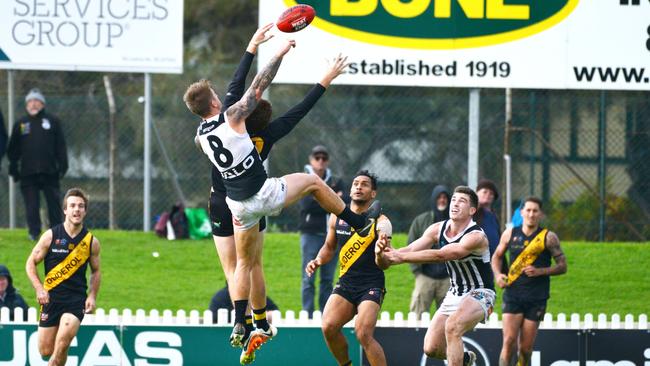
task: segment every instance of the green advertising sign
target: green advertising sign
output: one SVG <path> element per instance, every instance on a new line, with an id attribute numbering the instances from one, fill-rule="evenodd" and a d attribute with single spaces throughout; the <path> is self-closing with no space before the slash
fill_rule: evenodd
<path id="1" fill-rule="evenodd" d="M 81 326 L 78 336 L 73 341 L 70 348 L 67 366 L 119 365 L 124 366 L 169 365 L 239 365 L 239 358 L 241 350 L 230 347 L 228 340 L 231 329 L 227 327 L 196 326 L 94 326 Z M 279 328 L 279 335 L 260 349 L 254 364 L 261 366 L 282 366 L 294 364 L 309 365 L 332 365 L 335 361 L 328 350 L 319 328 L 284 328 Z M 38 340 L 36 325 L 12 325 L 0 325 L 0 366 L 47 365 L 38 352 Z M 353 333 L 353 329 L 344 329 L 344 333 L 349 342 L 351 359 L 358 363 L 361 358 L 360 346 Z"/>

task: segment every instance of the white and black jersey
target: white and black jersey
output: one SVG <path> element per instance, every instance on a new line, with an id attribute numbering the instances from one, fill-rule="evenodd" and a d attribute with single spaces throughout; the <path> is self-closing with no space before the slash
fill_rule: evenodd
<path id="1" fill-rule="evenodd" d="M 248 133 L 239 134 L 229 126 L 225 112 L 213 118 L 202 122 L 197 131 L 197 135 L 203 151 L 220 173 L 226 189 L 227 196 L 236 201 L 242 201 L 255 195 L 265 183 L 267 176 L 260 157 L 252 142 Z"/>
<path id="2" fill-rule="evenodd" d="M 472 254 L 460 259 L 448 261 L 445 264 L 450 277 L 450 287 L 449 291 L 458 296 L 461 296 L 475 289 L 484 288 L 494 290 L 493 274 L 490 263 L 490 257 L 489 248 L 486 246 L 485 250 L 480 254 Z M 439 240 L 440 248 L 459 242 L 466 235 L 473 232 L 484 232 L 474 221 L 470 221 L 467 227 L 460 233 L 452 238 L 448 238 L 445 233 L 450 220 L 446 220 L 442 225 Z"/>

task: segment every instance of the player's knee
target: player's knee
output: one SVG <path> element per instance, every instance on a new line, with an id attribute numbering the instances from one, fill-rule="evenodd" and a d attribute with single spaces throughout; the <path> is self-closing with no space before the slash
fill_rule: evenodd
<path id="1" fill-rule="evenodd" d="M 67 353 L 68 349 L 70 345 L 70 339 L 60 338 L 62 339 L 57 340 L 56 342 L 56 346 L 55 348 L 57 352 L 57 354 Z"/>
<path id="2" fill-rule="evenodd" d="M 445 334 L 447 338 L 452 337 L 461 337 L 463 333 L 464 330 L 462 326 L 452 317 L 447 320 L 447 321 L 445 325 Z"/>
<path id="3" fill-rule="evenodd" d="M 517 337 L 514 335 L 509 335 L 511 334 L 505 335 L 504 333 L 503 338 L 503 346 L 508 350 L 512 349 L 516 344 L 517 340 Z"/>
<path id="4" fill-rule="evenodd" d="M 373 340 L 373 334 L 371 331 L 364 329 L 355 329 L 356 337 L 363 348 L 367 347 Z"/>
<path id="5" fill-rule="evenodd" d="M 430 358 L 440 359 L 444 359 L 446 358 L 446 354 L 445 350 L 435 346 L 436 345 L 424 344 L 423 348 L 423 352 Z"/>
<path id="6" fill-rule="evenodd" d="M 44 357 L 48 357 L 52 355 L 54 350 L 54 348 L 53 344 L 49 343 L 43 343 L 39 344 L 39 353 Z"/>
<path id="7" fill-rule="evenodd" d="M 321 327 L 324 337 L 329 339 L 333 337 L 339 332 L 340 332 L 340 328 L 337 326 L 331 323 L 327 322 L 323 322 Z"/>
<path id="8" fill-rule="evenodd" d="M 310 191 L 312 191 L 320 189 L 325 189 L 328 187 L 324 180 L 317 176 L 318 175 L 310 174 L 308 184 L 309 182 L 309 187 Z"/>

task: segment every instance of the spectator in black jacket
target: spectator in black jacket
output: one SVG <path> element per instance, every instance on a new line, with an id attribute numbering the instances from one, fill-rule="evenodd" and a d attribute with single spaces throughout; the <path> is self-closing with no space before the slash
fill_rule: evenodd
<path id="1" fill-rule="evenodd" d="M 325 240 L 327 229 L 328 214 L 314 199 L 310 194 L 300 201 L 300 209 L 301 221 L 300 225 L 301 237 L 302 268 L 306 268 L 307 264 L 316 257 Z M 325 146 L 319 145 L 313 148 L 309 156 L 309 164 L 305 165 L 305 172 L 317 175 L 327 183 L 339 196 L 343 197 L 344 187 L 341 179 L 334 176 L 329 168 L 329 153 Z M 337 261 L 332 261 L 320 267 L 319 301 L 319 309 L 322 311 L 332 290 L 333 279 Z M 302 269 L 302 309 L 308 312 L 311 316 L 315 308 L 315 276 L 309 276 Z"/>
<path id="2" fill-rule="evenodd" d="M 4 120 L 1 109 L 0 111 L 0 170 L 1 168 L 2 162 L 2 158 L 3 158 L 6 151 L 6 147 L 8 138 L 7 132 L 5 126 Z"/>
<path id="3" fill-rule="evenodd" d="M 9 270 L 6 266 L 0 264 L 0 308 L 7 307 L 11 310 L 10 315 L 10 320 L 14 320 L 14 313 L 13 309 L 18 308 L 23 308 L 23 316 L 24 320 L 27 320 L 27 313 L 28 307 L 21 295 L 17 293 L 17 291 L 13 285 L 13 280 Z"/>
<path id="4" fill-rule="evenodd" d="M 45 98 L 39 89 L 31 89 L 25 98 L 27 115 L 17 120 L 13 127 L 7 153 L 10 162 L 9 173 L 17 183 L 19 181 L 25 205 L 30 240 L 36 240 L 39 236 L 41 229 L 41 223 L 39 214 L 40 198 L 40 191 L 43 191 L 48 207 L 49 225 L 52 227 L 62 222 L 62 210 L 60 206 L 61 199 L 59 181 L 65 174 L 68 168 L 68 161 L 65 141 L 60 120 L 45 111 Z"/>

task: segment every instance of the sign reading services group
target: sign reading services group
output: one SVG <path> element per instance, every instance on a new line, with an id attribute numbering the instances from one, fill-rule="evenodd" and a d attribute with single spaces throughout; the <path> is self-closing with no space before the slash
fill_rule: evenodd
<path id="1" fill-rule="evenodd" d="M 1 0 L 0 5 L 0 68 L 13 69 L 62 70 L 169 73 L 181 73 L 183 65 L 183 0 Z"/>
<path id="2" fill-rule="evenodd" d="M 307 4 L 315 9 L 316 17 L 310 26 L 298 32 L 281 36 L 296 39 L 297 45 L 284 60 L 275 81 L 285 83 L 313 83 L 323 71 L 325 59 L 333 57 L 340 52 L 349 57 L 350 69 L 336 81 L 345 84 L 375 85 L 584 89 L 650 90 L 650 0 L 624 0 L 409 0 L 260 0 L 260 26 L 275 21 L 285 9 L 298 3 Z M 268 61 L 276 49 L 264 44 L 260 49 L 260 66 Z"/>

